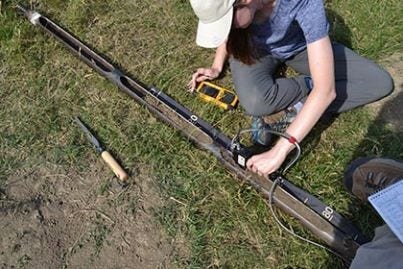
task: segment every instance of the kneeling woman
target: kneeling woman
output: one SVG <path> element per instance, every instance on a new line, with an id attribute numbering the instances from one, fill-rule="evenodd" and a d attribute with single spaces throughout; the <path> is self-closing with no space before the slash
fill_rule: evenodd
<path id="1" fill-rule="evenodd" d="M 359 55 L 342 45 L 331 42 L 328 35 L 329 25 L 322 0 L 191 0 L 192 7 L 199 20 L 196 42 L 201 46 L 209 48 L 217 48 L 214 62 L 210 68 L 199 68 L 193 75 L 188 87 L 193 90 L 198 82 L 217 78 L 222 70 L 225 62 L 228 58 L 236 91 L 244 110 L 258 120 L 265 116 L 294 108 L 299 111 L 285 132 L 299 141 L 303 140 L 324 113 L 339 113 L 377 100 L 391 93 L 393 86 L 393 82 L 389 74 L 373 62 Z M 278 169 L 294 146 L 288 140 L 280 138 L 271 150 L 250 158 L 247 164 L 249 169 L 261 175 L 268 175 Z M 294 77 L 274 79 L 274 73 L 281 64 L 286 64 L 302 75 Z"/>

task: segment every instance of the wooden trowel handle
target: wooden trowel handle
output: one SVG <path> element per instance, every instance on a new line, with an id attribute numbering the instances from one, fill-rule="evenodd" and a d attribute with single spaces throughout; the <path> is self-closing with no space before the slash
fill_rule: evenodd
<path id="1" fill-rule="evenodd" d="M 117 177 L 122 181 L 126 181 L 128 179 L 128 175 L 114 158 L 108 151 L 103 151 L 101 154 L 102 159 L 105 161 L 112 170 Z"/>

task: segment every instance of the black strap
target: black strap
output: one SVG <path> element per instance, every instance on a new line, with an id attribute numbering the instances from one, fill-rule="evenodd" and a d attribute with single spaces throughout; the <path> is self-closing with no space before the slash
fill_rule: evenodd
<path id="1" fill-rule="evenodd" d="M 355 241 L 360 244 L 368 242 L 369 240 L 357 227 L 329 206 L 325 204 L 316 197 L 301 189 L 297 187 L 280 175 L 276 175 L 280 177 L 280 186 L 286 191 L 302 202 L 336 227 L 340 230 L 348 235 Z"/>

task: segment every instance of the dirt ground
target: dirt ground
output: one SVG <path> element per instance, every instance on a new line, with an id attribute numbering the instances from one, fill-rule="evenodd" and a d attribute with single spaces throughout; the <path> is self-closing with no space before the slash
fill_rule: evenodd
<path id="1" fill-rule="evenodd" d="M 147 168 L 140 169 L 139 173 L 131 178 L 131 184 L 125 188 L 118 186 L 113 178 L 105 178 L 106 171 L 102 162 L 94 157 L 94 165 L 89 172 L 67 171 L 51 164 L 18 171 L 6 180 L 6 184 L 0 191 L 0 268 L 152 268 L 174 268 L 173 262 L 179 246 L 185 256 L 188 249 L 185 242 L 178 242 L 166 235 L 155 217 L 155 210 L 165 203 L 160 195 L 154 181 Z M 395 81 L 395 93 L 385 100 L 372 106 L 382 120 L 386 120 L 398 128 L 403 127 L 400 108 L 403 104 L 403 67 L 400 55 L 394 55 L 386 64 Z"/>
<path id="2" fill-rule="evenodd" d="M 390 57 L 385 61 L 384 65 L 388 71 L 392 76 L 394 80 L 395 89 L 393 93 L 388 97 L 382 100 L 371 105 L 374 109 L 377 114 L 379 119 L 388 123 L 393 126 L 395 130 L 401 133 L 403 132 L 403 119 L 402 115 L 403 99 L 403 53 L 396 53 Z"/>
<path id="3" fill-rule="evenodd" d="M 48 166 L 19 171 L 7 180 L 7 184 L 0 194 L 0 268 L 141 268 L 171 268 L 173 245 L 179 244 L 166 236 L 155 217 L 154 210 L 163 203 L 151 178 L 146 171 L 142 171 L 137 175 L 132 177 L 133 182 L 124 189 L 112 179 L 104 181 L 107 171 L 95 171 L 103 166 L 102 161 L 95 160 L 94 170 L 84 174 L 71 171 L 62 171 L 58 167 Z"/>

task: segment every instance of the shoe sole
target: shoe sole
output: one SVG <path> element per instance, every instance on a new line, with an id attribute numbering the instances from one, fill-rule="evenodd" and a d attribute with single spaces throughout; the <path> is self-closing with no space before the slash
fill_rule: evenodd
<path id="1" fill-rule="evenodd" d="M 368 169 L 368 167 L 362 167 L 364 166 L 373 165 L 375 173 L 381 170 L 389 171 L 393 175 L 393 179 L 398 179 L 399 175 L 403 178 L 403 163 L 395 160 L 386 158 L 370 157 L 362 157 L 364 158 L 359 158 L 355 160 L 350 164 L 345 173 L 344 180 L 344 186 L 346 187 L 347 191 L 356 196 L 362 200 L 364 200 L 367 198 L 362 195 L 363 193 L 358 194 L 353 192 L 353 185 L 354 181 L 353 179 L 354 173 L 359 172 L 360 166 L 364 169 Z M 396 181 L 391 180 L 391 184 Z"/>

